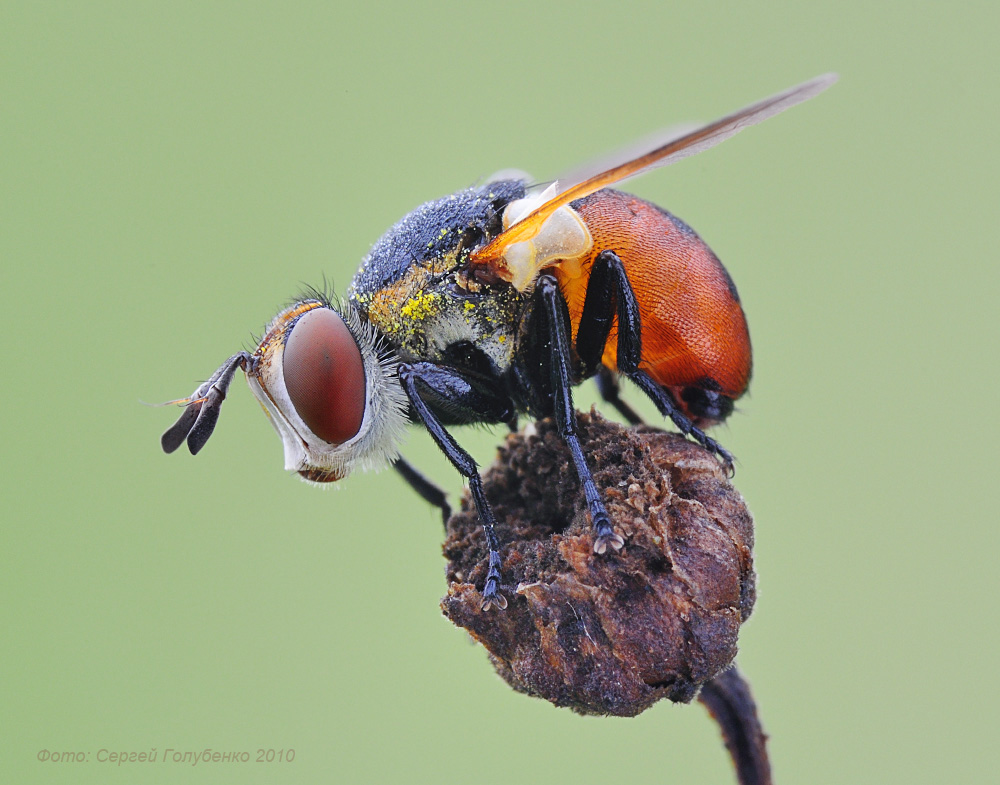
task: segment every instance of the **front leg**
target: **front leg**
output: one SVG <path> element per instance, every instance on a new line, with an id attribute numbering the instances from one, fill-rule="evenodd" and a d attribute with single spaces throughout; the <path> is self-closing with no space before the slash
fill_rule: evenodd
<path id="1" fill-rule="evenodd" d="M 548 334 L 550 374 L 555 419 L 560 434 L 569 449 L 590 510 L 595 538 L 594 551 L 599 554 L 605 553 L 609 546 L 615 550 L 620 550 L 624 544 L 622 536 L 615 532 L 608 514 L 595 484 L 576 432 L 577 424 L 571 389 L 572 380 L 570 371 L 571 357 L 568 325 L 569 317 L 565 301 L 556 281 L 551 276 L 543 275 L 538 280 L 538 292 L 545 312 Z"/>
<path id="2" fill-rule="evenodd" d="M 454 439 L 425 401 L 424 396 L 446 401 L 453 412 L 465 409 L 471 416 L 478 411 L 480 422 L 485 411 L 500 416 L 508 402 L 498 393 L 490 396 L 475 388 L 458 371 L 428 363 L 400 363 L 399 378 L 418 418 L 426 428 L 435 442 L 453 465 L 469 481 L 469 488 L 477 509 L 488 546 L 488 568 L 483 590 L 482 610 L 486 611 L 495 605 L 501 609 L 507 608 L 507 600 L 500 592 L 502 577 L 500 569 L 499 541 L 495 529 L 495 516 L 485 494 L 476 462 Z"/>
<path id="3" fill-rule="evenodd" d="M 432 481 L 401 456 L 398 456 L 393 462 L 393 467 L 418 495 L 426 501 L 440 510 L 442 514 L 443 522 L 446 526 L 452 514 L 451 508 L 447 500 L 446 493 Z"/>

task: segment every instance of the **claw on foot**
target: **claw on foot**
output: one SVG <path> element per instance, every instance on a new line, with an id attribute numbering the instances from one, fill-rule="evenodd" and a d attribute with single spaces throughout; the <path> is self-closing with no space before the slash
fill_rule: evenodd
<path id="1" fill-rule="evenodd" d="M 621 550 L 624 544 L 624 538 L 609 526 L 607 528 L 599 530 L 596 534 L 594 542 L 594 552 L 599 555 L 603 554 L 610 548 L 615 551 Z"/>
<path id="2" fill-rule="evenodd" d="M 507 607 L 507 600 L 505 596 L 497 591 L 497 585 L 488 586 L 483 590 L 483 600 L 480 608 L 484 612 L 488 611 L 495 606 L 500 610 L 505 610 Z"/>
<path id="3" fill-rule="evenodd" d="M 723 467 L 726 477 L 730 479 L 735 475 L 734 456 L 717 442 L 709 437 L 705 437 L 706 442 L 702 445 L 713 452 Z"/>
<path id="4" fill-rule="evenodd" d="M 507 598 L 499 591 L 502 579 L 501 572 L 501 558 L 497 551 L 491 549 L 488 559 L 488 571 L 482 595 L 483 599 L 481 606 L 482 611 L 488 611 L 494 606 L 501 610 L 507 609 Z"/>

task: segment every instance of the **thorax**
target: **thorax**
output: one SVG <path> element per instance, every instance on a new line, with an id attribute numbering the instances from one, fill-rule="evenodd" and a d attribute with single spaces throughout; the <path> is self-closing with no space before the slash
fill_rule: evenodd
<path id="1" fill-rule="evenodd" d="M 521 319 L 528 299 L 506 283 L 487 285 L 471 282 L 447 255 L 438 259 L 415 264 L 394 283 L 375 292 L 352 291 L 351 298 L 353 303 L 379 331 L 404 361 L 423 361 L 450 364 L 454 361 L 454 346 L 469 343 L 487 357 L 497 375 L 505 373 L 513 362 Z"/>

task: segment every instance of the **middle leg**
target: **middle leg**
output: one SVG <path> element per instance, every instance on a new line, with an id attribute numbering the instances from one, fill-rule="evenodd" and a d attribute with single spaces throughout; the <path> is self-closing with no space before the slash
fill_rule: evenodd
<path id="1" fill-rule="evenodd" d="M 619 551 L 624 545 L 623 537 L 615 532 L 599 492 L 595 484 L 577 435 L 577 424 L 571 391 L 569 317 L 565 301 L 556 281 L 550 276 L 544 275 L 539 278 L 537 285 L 546 316 L 548 334 L 550 374 L 555 419 L 560 434 L 569 449 L 588 504 L 595 536 L 594 551 L 602 555 L 609 547 Z"/>

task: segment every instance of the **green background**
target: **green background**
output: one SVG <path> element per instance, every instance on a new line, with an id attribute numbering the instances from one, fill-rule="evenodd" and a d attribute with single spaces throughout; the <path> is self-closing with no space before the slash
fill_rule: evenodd
<path id="1" fill-rule="evenodd" d="M 331 280 L 341 291 L 372 242 L 406 210 L 510 166 L 546 179 L 669 123 L 713 118 L 829 69 L 842 73 L 833 90 L 707 153 L 629 184 L 629 189 L 674 210 L 707 238 L 739 284 L 755 341 L 755 381 L 738 414 L 716 434 L 740 459 L 736 482 L 756 514 L 760 603 L 742 635 L 740 660 L 760 702 L 778 783 L 992 782 L 997 768 L 997 404 L 998 14 L 995 3 L 783 2 L 727 5 L 618 1 L 604 4 L 436 3 L 431 7 L 314 3 L 4 3 L 0 15 L 0 292 L 4 322 L 0 570 L 0 779 L 6 782 L 691 782 L 734 782 L 717 730 L 701 706 L 658 705 L 636 720 L 585 719 L 509 691 L 493 674 L 484 654 L 438 613 L 444 588 L 438 517 L 391 474 L 353 476 L 336 492 L 319 492 L 282 473 L 280 443 L 239 378 L 214 439 L 200 456 L 161 454 L 157 438 L 178 412 L 140 405 L 186 395 L 305 284 Z M 294 748 L 297 759 L 287 764 L 97 764 L 97 750 L 206 749 Z M 462 484 L 422 433 L 413 432 L 404 452 L 457 495 Z M 502 434 L 468 428 L 459 437 L 486 463 Z M 39 763 L 40 749 L 90 752 L 90 763 Z M 589 385 L 577 397 L 582 408 L 595 399 Z"/>

